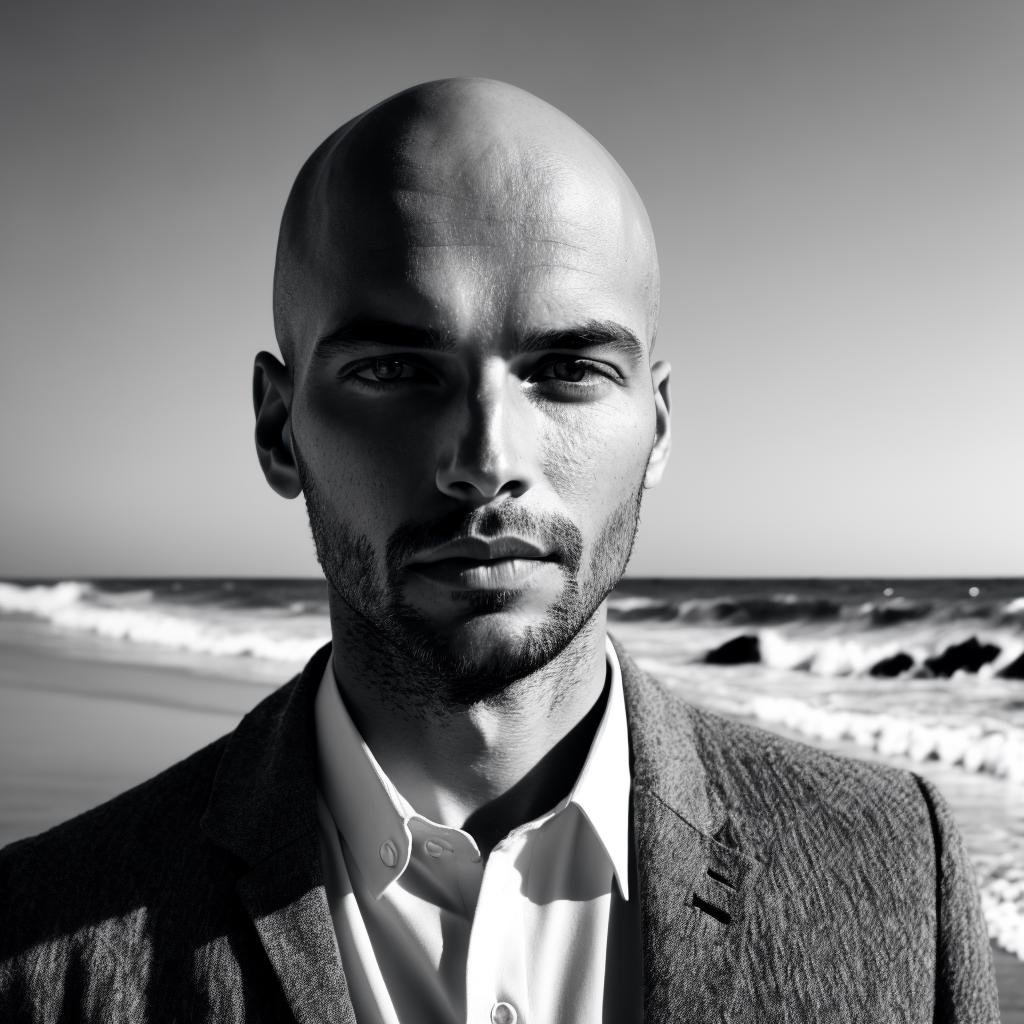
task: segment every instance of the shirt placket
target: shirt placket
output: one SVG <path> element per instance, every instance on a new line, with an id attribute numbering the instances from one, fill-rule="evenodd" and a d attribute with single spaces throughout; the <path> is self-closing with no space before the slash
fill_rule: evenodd
<path id="1" fill-rule="evenodd" d="M 527 961 L 520 907 L 523 878 L 528 868 L 528 833 L 513 833 L 494 848 L 486 862 L 473 921 L 466 964 L 467 1024 L 533 1024 L 527 980 Z"/>

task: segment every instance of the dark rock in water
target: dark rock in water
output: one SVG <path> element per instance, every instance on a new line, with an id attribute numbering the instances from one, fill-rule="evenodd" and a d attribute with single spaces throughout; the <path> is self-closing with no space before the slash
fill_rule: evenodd
<path id="1" fill-rule="evenodd" d="M 904 652 L 899 653 L 883 659 L 870 668 L 869 675 L 874 677 L 889 678 L 895 677 L 910 670 L 915 664 L 914 659 L 908 654 Z"/>
<path id="2" fill-rule="evenodd" d="M 743 635 L 730 640 L 708 653 L 705 657 L 705 662 L 709 664 L 736 664 L 757 663 L 761 660 L 759 640 L 757 635 Z"/>
<path id="3" fill-rule="evenodd" d="M 962 643 L 950 646 L 938 656 L 926 660 L 926 665 L 936 676 L 949 677 L 959 670 L 975 673 L 981 666 L 994 660 L 1000 654 L 1000 648 L 994 644 L 980 643 L 976 637 L 972 637 Z"/>
<path id="4" fill-rule="evenodd" d="M 1024 680 L 1024 652 L 1019 657 L 1005 667 L 997 674 L 1002 678 L 1018 680 Z"/>

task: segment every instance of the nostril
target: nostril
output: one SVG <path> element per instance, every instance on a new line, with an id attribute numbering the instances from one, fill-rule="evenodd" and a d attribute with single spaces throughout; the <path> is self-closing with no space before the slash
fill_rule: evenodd
<path id="1" fill-rule="evenodd" d="M 491 500 L 500 496 L 519 497 L 529 488 L 525 480 L 517 478 L 511 478 L 504 474 L 482 471 L 469 471 L 463 470 L 439 470 L 436 477 L 436 484 L 439 491 L 464 500 Z"/>

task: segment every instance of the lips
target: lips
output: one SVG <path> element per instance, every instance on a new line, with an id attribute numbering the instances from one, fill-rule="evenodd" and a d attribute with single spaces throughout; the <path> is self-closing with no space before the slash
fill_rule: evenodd
<path id="1" fill-rule="evenodd" d="M 512 536 L 488 538 L 470 536 L 456 539 L 417 555 L 413 560 L 414 565 L 431 564 L 445 560 L 456 559 L 468 560 L 476 562 L 489 562 L 498 560 L 523 558 L 534 559 L 547 559 L 551 557 L 551 553 L 531 542 Z"/>
<path id="2" fill-rule="evenodd" d="M 516 537 L 506 536 L 494 538 L 466 537 L 456 539 L 417 555 L 408 566 L 413 572 L 434 582 L 458 589 L 511 589 L 522 585 L 547 565 L 555 562 L 554 554 L 529 541 Z"/>

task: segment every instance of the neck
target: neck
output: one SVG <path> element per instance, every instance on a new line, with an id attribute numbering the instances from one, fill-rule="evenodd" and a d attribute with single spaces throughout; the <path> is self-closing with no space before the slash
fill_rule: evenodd
<path id="1" fill-rule="evenodd" d="M 603 711 L 606 677 L 605 608 L 603 604 L 561 653 L 533 673 L 496 687 L 480 679 L 481 698 L 470 702 L 445 700 L 436 696 L 452 692 L 451 681 L 430 672 L 361 619 L 332 592 L 333 667 L 343 699 L 359 731 L 384 771 L 417 812 L 441 824 L 469 830 L 485 854 L 512 829 L 548 810 L 567 794 L 581 769 Z"/>

